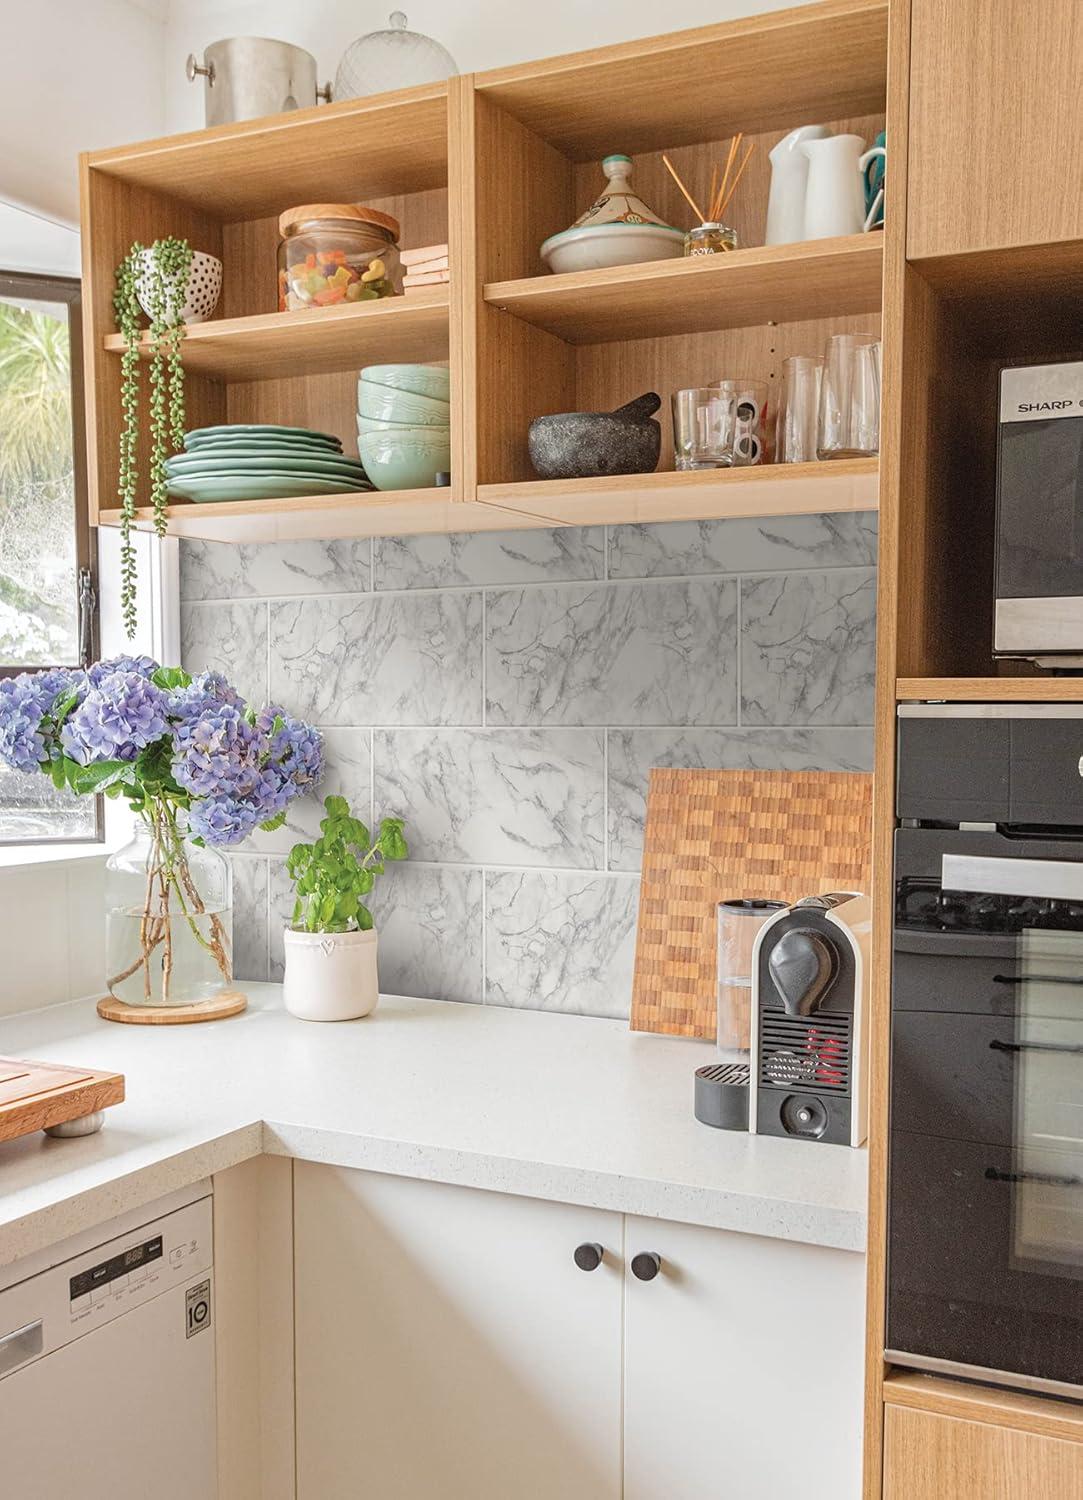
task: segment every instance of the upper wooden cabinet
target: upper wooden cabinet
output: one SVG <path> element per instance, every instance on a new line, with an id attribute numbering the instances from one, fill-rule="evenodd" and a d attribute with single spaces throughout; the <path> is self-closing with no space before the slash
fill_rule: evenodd
<path id="1" fill-rule="evenodd" d="M 908 257 L 914 259 L 1083 238 L 1083 3 L 1067 0 L 912 0 L 907 217 Z"/>

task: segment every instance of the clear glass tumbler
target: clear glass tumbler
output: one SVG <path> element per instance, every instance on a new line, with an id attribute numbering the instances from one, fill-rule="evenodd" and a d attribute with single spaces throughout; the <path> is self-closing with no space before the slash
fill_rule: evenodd
<path id="1" fill-rule="evenodd" d="M 817 457 L 818 424 L 822 377 L 824 362 L 820 356 L 792 356 L 784 359 L 782 390 L 776 420 L 775 463 L 793 463 L 815 461 Z"/>
<path id="2" fill-rule="evenodd" d="M 876 335 L 869 333 L 832 335 L 827 344 L 821 388 L 817 450 L 819 459 L 850 458 L 876 455 L 879 450 L 881 343 Z"/>
<path id="3" fill-rule="evenodd" d="M 735 377 L 714 382 L 711 388 L 720 394 L 732 408 L 733 416 L 731 427 L 732 439 L 727 452 L 726 462 L 734 467 L 752 465 L 767 461 L 767 428 L 768 386 L 765 382 L 742 377 Z"/>
<path id="4" fill-rule="evenodd" d="M 734 411 L 732 398 L 711 387 L 677 390 L 671 396 L 675 464 L 676 470 L 701 470 L 728 466 L 732 461 Z"/>

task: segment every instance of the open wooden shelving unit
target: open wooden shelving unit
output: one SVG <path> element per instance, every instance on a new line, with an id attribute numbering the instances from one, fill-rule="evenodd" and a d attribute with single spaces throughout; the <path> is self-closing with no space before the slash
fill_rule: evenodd
<path id="1" fill-rule="evenodd" d="M 820 352 L 829 332 L 879 326 L 883 235 L 763 247 L 770 146 L 793 125 L 811 117 L 872 136 L 884 126 L 887 0 L 830 0 L 796 9 L 404 91 L 87 155 L 82 164 L 92 522 L 116 525 L 121 340 L 112 315 L 113 270 L 131 243 L 176 233 L 224 260 L 223 298 L 212 320 L 189 329 L 183 348 L 191 426 L 271 421 L 335 432 L 355 454 L 355 373 L 367 363 L 448 362 L 452 389 L 452 485 L 445 490 L 170 505 L 167 524 L 174 535 L 232 541 L 719 518 L 875 509 L 876 462 L 776 466 L 703 474 L 673 473 L 668 401 L 671 390 L 737 373 L 765 379 L 774 398 L 786 354 Z M 637 188 L 670 222 L 685 224 L 690 214 L 661 164 L 666 150 L 684 175 L 704 181 L 737 129 L 758 146 L 733 207 L 742 250 L 708 260 L 679 260 L 566 276 L 550 275 L 537 255 L 542 240 L 573 222 L 601 185 L 600 157 L 612 150 L 635 151 Z M 448 240 L 452 283 L 403 298 L 314 312 L 277 313 L 277 215 L 288 206 L 317 199 L 369 202 L 399 218 L 404 247 Z M 539 481 L 528 460 L 526 434 L 532 418 L 553 411 L 610 409 L 651 388 L 661 395 L 662 452 L 657 472 L 609 480 Z"/>

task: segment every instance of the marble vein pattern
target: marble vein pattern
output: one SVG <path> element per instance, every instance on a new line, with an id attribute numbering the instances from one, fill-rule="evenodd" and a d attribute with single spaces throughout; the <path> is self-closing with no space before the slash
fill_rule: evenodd
<path id="1" fill-rule="evenodd" d="M 460 586 L 492 586 L 534 582 L 599 579 L 604 575 L 605 560 L 604 527 L 570 527 L 547 530 L 377 538 L 374 542 L 374 586 L 378 589 L 405 589 Z"/>
<path id="2" fill-rule="evenodd" d="M 770 518 L 745 518 L 613 527 L 609 535 L 609 574 L 610 578 L 637 578 L 713 573 L 748 573 L 875 564 L 877 552 L 877 516 L 874 511 Z"/>
<path id="3" fill-rule="evenodd" d="M 411 855 L 428 861 L 520 866 L 543 865 L 599 869 L 604 863 L 604 731 L 592 729 L 387 729 L 374 733 L 375 801 L 379 816 L 400 815 L 408 820 Z"/>
<path id="4" fill-rule="evenodd" d="M 741 722 L 746 725 L 872 724 L 875 663 L 876 570 L 862 568 L 742 579 L 741 608 Z"/>
<path id="5" fill-rule="evenodd" d="M 404 863 L 389 867 L 386 875 L 380 878 L 372 895 L 371 908 L 378 931 L 379 981 L 384 992 L 478 1004 L 482 997 L 483 929 L 483 874 L 475 868 Z"/>
<path id="6" fill-rule="evenodd" d="M 488 596 L 486 654 L 488 723 L 494 724 L 721 724 L 737 722 L 737 586 L 733 579 L 705 579 L 608 585 L 569 585 L 495 592 Z"/>
<path id="7" fill-rule="evenodd" d="M 629 1015 L 634 954 L 638 883 L 634 878 L 618 875 L 584 876 L 551 872 L 486 872 L 486 1003 L 618 1018 Z"/>
<path id="8" fill-rule="evenodd" d="M 277 543 L 229 544 L 183 539 L 180 545 L 181 596 L 189 601 L 200 600 L 363 592 L 369 590 L 371 577 L 371 540 L 367 538 L 339 540 L 295 540 Z"/>
<path id="9" fill-rule="evenodd" d="M 336 727 L 322 728 L 325 769 L 323 778 L 317 790 L 298 799 L 288 806 L 286 823 L 279 829 L 269 833 L 258 830 L 252 834 L 246 847 L 268 853 L 286 854 L 299 841 L 316 839 L 319 835 L 319 824 L 324 815 L 323 800 L 330 795 L 341 795 L 347 798 L 355 815 L 367 824 L 372 824 L 371 781 L 372 774 L 371 731 L 367 729 Z"/>
<path id="10" fill-rule="evenodd" d="M 233 893 L 233 968 L 235 976 L 241 980 L 266 980 L 268 976 L 268 867 L 266 858 L 241 853 L 230 856 Z"/>
<path id="11" fill-rule="evenodd" d="M 424 725 L 481 724 L 481 635 L 482 601 L 480 593 L 450 592 L 382 596 L 364 595 L 270 603 L 271 685 L 274 696 L 294 713 L 321 725 Z"/>
<path id="12" fill-rule="evenodd" d="M 261 600 L 243 600 L 214 603 L 181 604 L 182 665 L 191 673 L 207 670 L 221 671 L 251 704 L 260 707 L 268 701 L 268 604 Z"/>
<path id="13" fill-rule="evenodd" d="M 632 871 L 640 869 L 649 774 L 652 767 L 728 769 L 862 771 L 872 770 L 873 733 L 867 728 L 687 729 L 611 729 L 608 733 L 608 847 L 609 869 Z"/>

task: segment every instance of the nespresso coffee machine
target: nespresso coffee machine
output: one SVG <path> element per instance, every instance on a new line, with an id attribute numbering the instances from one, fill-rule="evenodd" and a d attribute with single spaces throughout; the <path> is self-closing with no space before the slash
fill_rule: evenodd
<path id="1" fill-rule="evenodd" d="M 744 1065 L 730 1056 L 697 1071 L 695 1113 L 705 1123 L 757 1133 L 856 1146 L 864 1142 L 866 1130 L 866 1082 L 864 1062 L 863 1000 L 868 973 L 871 906 L 867 897 L 853 893 L 829 893 L 775 908 L 759 928 L 752 948 L 748 1062 Z"/>

